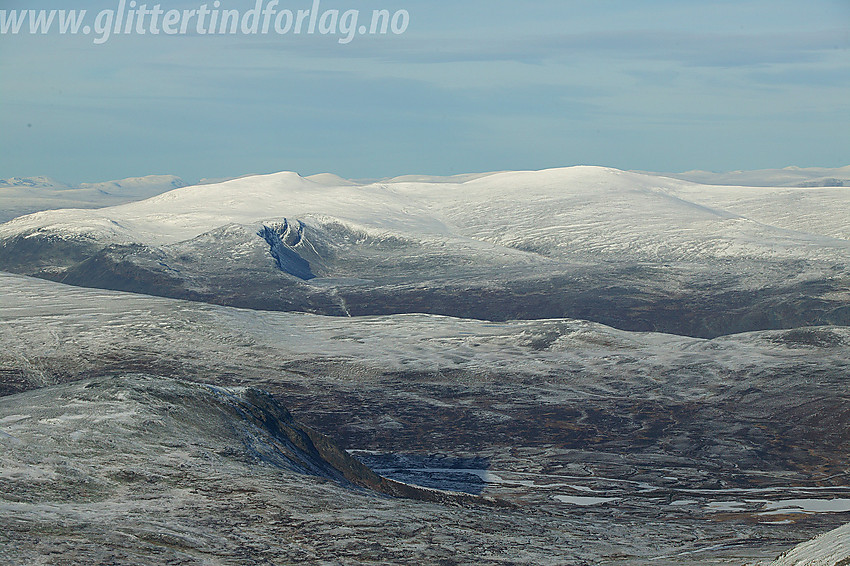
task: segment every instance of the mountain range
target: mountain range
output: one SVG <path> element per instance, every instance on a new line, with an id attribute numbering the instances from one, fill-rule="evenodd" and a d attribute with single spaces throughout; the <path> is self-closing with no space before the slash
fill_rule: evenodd
<path id="1" fill-rule="evenodd" d="M 359 184 L 329 175 L 306 178 L 287 172 L 175 189 L 142 201 L 91 210 L 52 210 L 19 217 L 0 226 L 0 269 L 75 285 L 121 290 L 242 307 L 347 316 L 420 312 L 492 320 L 564 317 L 590 320 L 623 329 L 711 337 L 745 331 L 849 323 L 847 257 L 850 253 L 850 201 L 845 187 L 737 187 L 709 185 L 600 167 L 576 167 L 532 172 L 507 172 L 447 178 L 414 177 Z"/>

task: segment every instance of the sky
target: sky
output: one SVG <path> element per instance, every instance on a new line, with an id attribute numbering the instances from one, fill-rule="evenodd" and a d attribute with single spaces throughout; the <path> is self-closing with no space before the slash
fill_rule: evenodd
<path id="1" fill-rule="evenodd" d="M 288 170 L 306 175 L 327 172 L 358 179 L 413 174 L 447 175 L 482 171 L 533 169 L 586 164 L 653 171 L 730 170 L 807 166 L 836 167 L 850 164 L 850 0 L 549 0 L 520 2 L 496 0 L 322 0 L 319 11 L 360 9 L 360 22 L 368 21 L 374 8 L 409 14 L 404 32 L 357 36 L 344 45 L 338 35 L 305 34 L 119 34 L 96 46 L 93 34 L 0 34 L 0 178 L 43 175 L 71 184 L 154 174 L 175 174 L 188 181 Z M 0 9 L 87 9 L 92 21 L 99 10 L 116 9 L 119 1 L 0 0 Z M 196 9 L 213 1 L 160 0 L 162 9 Z M 255 0 L 220 0 L 220 9 L 251 10 Z M 309 10 L 313 0 L 281 0 L 278 9 Z"/>

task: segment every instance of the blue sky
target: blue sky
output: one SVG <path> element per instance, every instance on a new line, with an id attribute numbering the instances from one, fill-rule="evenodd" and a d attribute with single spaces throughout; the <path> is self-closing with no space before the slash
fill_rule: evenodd
<path id="1" fill-rule="evenodd" d="M 158 173 L 176 174 L 190 180 L 294 169 L 305 175 L 327 171 L 358 179 L 413 173 L 438 174 L 590 164 L 657 171 L 728 170 L 799 166 L 841 166 L 850 164 L 850 0 L 627 1 L 507 1 L 324 0 L 321 8 L 408 10 L 411 24 L 405 34 L 356 38 L 346 46 L 329 36 L 150 36 L 117 36 L 98 46 L 86 35 L 0 35 L 0 177 L 46 175 L 66 182 L 95 181 Z M 117 1 L 3 1 L 0 8 L 84 8 L 92 12 L 117 6 Z M 161 0 L 163 9 L 197 8 L 203 1 Z M 221 0 L 222 8 L 248 10 L 254 1 Z M 308 9 L 312 0 L 282 0 L 280 8 Z"/>

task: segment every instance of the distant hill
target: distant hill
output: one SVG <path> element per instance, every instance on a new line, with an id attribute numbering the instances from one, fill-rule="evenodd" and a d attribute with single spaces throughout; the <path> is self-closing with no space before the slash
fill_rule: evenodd
<path id="1" fill-rule="evenodd" d="M 850 187 L 850 165 L 839 168 L 810 168 L 790 167 L 779 169 L 772 169 L 745 171 L 736 171 L 720 173 L 696 170 L 682 173 L 657 173 L 665 176 L 704 184 L 715 185 L 774 187 Z"/>
<path id="2" fill-rule="evenodd" d="M 7 179 L 0 179 L 0 222 L 5 222 L 16 217 L 40 211 L 67 208 L 94 208 L 113 206 L 147 198 L 187 185 L 181 178 L 169 175 L 153 175 L 142 177 L 95 183 L 82 183 L 76 186 L 65 184 L 46 177 L 14 177 Z"/>

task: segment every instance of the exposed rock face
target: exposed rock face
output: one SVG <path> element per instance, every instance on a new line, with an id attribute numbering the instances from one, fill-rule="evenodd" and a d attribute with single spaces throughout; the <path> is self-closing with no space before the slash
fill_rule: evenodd
<path id="1" fill-rule="evenodd" d="M 270 253 L 275 260 L 278 268 L 282 271 L 306 281 L 316 277 L 311 270 L 309 262 L 300 256 L 295 249 L 303 240 L 304 225 L 300 221 L 296 227 L 291 227 L 285 218 L 283 224 L 274 227 L 264 226 L 258 231 L 258 235 L 262 237 L 270 246 Z"/>

